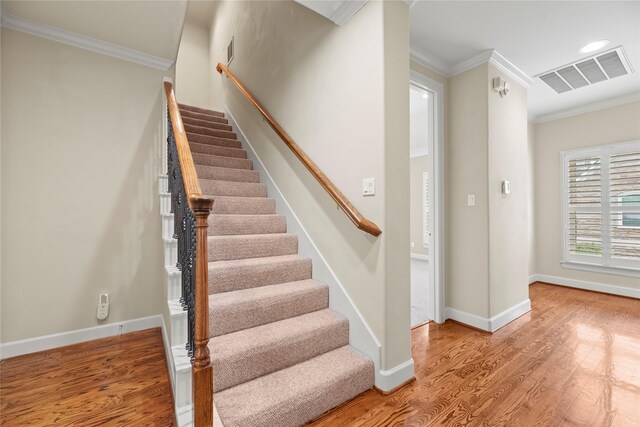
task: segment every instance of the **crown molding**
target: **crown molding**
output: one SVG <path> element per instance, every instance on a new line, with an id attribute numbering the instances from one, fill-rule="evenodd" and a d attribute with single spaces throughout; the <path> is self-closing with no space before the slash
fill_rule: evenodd
<path id="1" fill-rule="evenodd" d="M 528 89 L 533 84 L 534 80 L 494 49 L 489 49 L 452 67 L 452 76 L 462 73 L 485 63 L 491 63 L 520 85 Z"/>
<path id="2" fill-rule="evenodd" d="M 530 122 L 534 124 L 538 124 L 571 117 L 596 111 L 614 107 L 640 101 L 640 93 L 634 93 L 620 96 L 599 101 L 573 108 L 531 117 Z"/>
<path id="3" fill-rule="evenodd" d="M 417 1 L 418 0 L 401 0 L 410 8 L 412 8 L 414 6 Z"/>
<path id="4" fill-rule="evenodd" d="M 450 64 L 412 45 L 410 48 L 410 58 L 416 62 L 445 77 L 450 77 L 452 68 Z"/>
<path id="5" fill-rule="evenodd" d="M 351 1 L 343 1 L 339 8 L 328 18 L 339 26 L 341 26 L 345 24 L 366 4 L 367 0 L 355 0 Z"/>
<path id="6" fill-rule="evenodd" d="M 0 23 L 2 27 L 11 29 L 39 37 L 113 57 L 145 66 L 162 70 L 166 70 L 171 67 L 175 61 L 155 56 L 80 34 L 10 14 L 5 9 L 0 12 Z"/>

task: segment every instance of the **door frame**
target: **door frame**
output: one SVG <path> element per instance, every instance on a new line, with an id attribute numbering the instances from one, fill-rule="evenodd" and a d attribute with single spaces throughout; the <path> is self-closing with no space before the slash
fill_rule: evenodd
<path id="1" fill-rule="evenodd" d="M 410 70 L 410 86 L 414 86 L 420 89 L 429 91 L 435 95 L 434 106 L 434 119 L 435 127 L 434 150 L 430 156 L 433 175 L 432 187 L 434 196 L 432 205 L 434 218 L 433 237 L 433 245 L 429 248 L 431 268 L 430 287 L 433 304 L 433 320 L 437 323 L 443 323 L 445 319 L 445 285 L 444 214 L 444 85 L 416 71 Z"/>

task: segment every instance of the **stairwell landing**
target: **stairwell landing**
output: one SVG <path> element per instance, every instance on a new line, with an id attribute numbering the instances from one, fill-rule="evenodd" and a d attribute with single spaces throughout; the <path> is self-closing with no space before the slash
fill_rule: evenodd
<path id="1" fill-rule="evenodd" d="M 214 372 L 214 401 L 224 427 L 279 426 L 300 426 L 372 387 L 374 383 L 374 365 L 370 360 L 349 345 L 349 324 L 346 318 L 329 308 L 329 287 L 313 280 L 311 260 L 298 255 L 298 237 L 287 233 L 286 217 L 277 214 L 275 200 L 268 198 L 267 191 L 246 152 L 222 113 L 187 105 L 179 104 L 203 194 L 214 197 L 213 210 L 209 219 L 208 251 L 209 255 L 209 308 L 210 340 L 209 345 Z"/>

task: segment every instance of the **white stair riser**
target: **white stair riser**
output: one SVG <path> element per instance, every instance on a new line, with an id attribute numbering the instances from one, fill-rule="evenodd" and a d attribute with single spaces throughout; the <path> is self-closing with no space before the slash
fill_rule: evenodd
<path id="1" fill-rule="evenodd" d="M 162 235 L 163 239 L 170 240 L 168 239 L 173 239 L 174 229 L 174 214 L 162 214 L 161 219 L 162 217 Z"/>
<path id="2" fill-rule="evenodd" d="M 186 351 L 183 346 L 172 347 L 175 364 L 175 375 L 176 381 L 174 387 L 174 393 L 175 405 L 177 408 L 191 404 L 192 386 L 192 375 L 191 364 Z"/>
<path id="3" fill-rule="evenodd" d="M 171 240 L 164 240 L 165 250 L 165 265 L 171 267 L 176 267 L 177 261 L 177 242 L 176 238 Z"/>
<path id="4" fill-rule="evenodd" d="M 181 296 L 181 274 L 177 269 L 173 269 L 174 271 L 167 273 L 167 296 L 168 300 L 179 300 Z"/>
<path id="5" fill-rule="evenodd" d="M 184 346 L 187 341 L 187 311 L 181 311 L 171 315 L 171 335 L 170 340 L 172 346 L 180 345 Z"/>
<path id="6" fill-rule="evenodd" d="M 159 187 L 158 189 L 160 194 L 169 192 L 168 187 L 168 176 L 166 175 L 160 175 L 159 178 L 158 183 Z"/>
<path id="7" fill-rule="evenodd" d="M 160 196 L 160 204 L 161 214 L 169 214 L 171 211 L 171 194 L 169 193 L 161 193 Z"/>

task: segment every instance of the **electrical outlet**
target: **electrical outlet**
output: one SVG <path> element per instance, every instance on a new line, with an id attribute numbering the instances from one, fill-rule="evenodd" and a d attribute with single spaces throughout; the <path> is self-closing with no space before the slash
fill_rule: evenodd
<path id="1" fill-rule="evenodd" d="M 96 316 L 98 320 L 104 320 L 108 317 L 109 311 L 109 294 L 107 293 L 103 293 L 105 294 L 100 294 L 99 299 Z"/>

